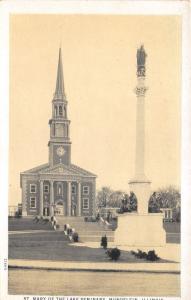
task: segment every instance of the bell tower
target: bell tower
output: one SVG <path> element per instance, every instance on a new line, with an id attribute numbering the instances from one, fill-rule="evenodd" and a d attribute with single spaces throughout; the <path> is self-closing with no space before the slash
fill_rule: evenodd
<path id="1" fill-rule="evenodd" d="M 62 163 L 68 165 L 71 163 L 71 144 L 70 137 L 69 133 L 70 121 L 67 116 L 67 107 L 68 101 L 67 103 L 64 87 L 64 82 L 62 62 L 62 58 L 61 47 L 59 50 L 59 57 L 58 61 L 57 74 L 56 87 L 52 102 L 52 117 L 49 121 L 50 129 L 50 139 L 48 144 L 49 148 L 49 163 L 51 167 L 57 164 Z"/>

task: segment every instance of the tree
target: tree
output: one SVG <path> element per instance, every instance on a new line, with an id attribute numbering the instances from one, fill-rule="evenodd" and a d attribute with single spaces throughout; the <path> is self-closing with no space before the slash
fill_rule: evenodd
<path id="1" fill-rule="evenodd" d="M 172 186 L 169 186 L 165 188 L 161 188 L 152 194 L 149 200 L 149 212 L 159 212 L 161 208 L 170 208 L 173 210 L 173 214 L 176 221 L 180 220 L 181 197 L 180 193 L 178 189 Z"/>
<path id="2" fill-rule="evenodd" d="M 113 191 L 110 188 L 110 187 L 105 186 L 101 188 L 102 189 L 98 191 L 97 194 L 97 206 L 100 207 L 104 207 L 108 206 L 110 195 L 111 195 Z"/>
<path id="3" fill-rule="evenodd" d="M 123 194 L 123 192 L 119 190 L 115 191 L 110 188 L 111 187 L 103 186 L 97 193 L 96 201 L 97 203 L 97 207 L 119 207 L 121 203 L 121 198 Z"/>
<path id="4" fill-rule="evenodd" d="M 154 191 L 149 200 L 149 204 L 148 211 L 151 213 L 156 213 L 160 212 L 161 205 L 161 201 L 158 199 L 157 201 L 157 193 L 155 192 Z"/>
<path id="5" fill-rule="evenodd" d="M 118 191 L 112 191 L 114 192 L 110 195 L 109 204 L 110 207 L 120 207 L 121 203 L 121 199 L 123 196 L 124 192 L 120 190 L 116 190 Z"/>

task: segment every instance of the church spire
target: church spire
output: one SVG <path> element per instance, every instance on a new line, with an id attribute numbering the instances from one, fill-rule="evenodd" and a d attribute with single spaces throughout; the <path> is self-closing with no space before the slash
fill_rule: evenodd
<path id="1" fill-rule="evenodd" d="M 63 74 L 62 57 L 61 48 L 59 48 L 59 55 L 57 71 L 56 90 L 55 88 L 54 100 L 66 100 L 65 92 L 64 87 L 64 79 Z"/>

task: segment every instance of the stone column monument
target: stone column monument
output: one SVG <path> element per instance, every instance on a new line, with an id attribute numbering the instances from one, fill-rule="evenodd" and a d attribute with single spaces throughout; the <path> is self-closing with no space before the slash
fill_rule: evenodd
<path id="1" fill-rule="evenodd" d="M 163 246 L 166 242 L 166 234 L 163 228 L 163 213 L 148 213 L 148 204 L 151 193 L 151 181 L 148 180 L 145 174 L 144 168 L 145 156 L 145 96 L 147 89 L 145 85 L 146 69 L 145 64 L 147 56 L 143 44 L 137 51 L 137 85 L 134 91 L 137 97 L 136 134 L 136 142 L 135 165 L 135 174 L 133 179 L 129 181 L 129 185 L 130 191 L 134 192 L 137 198 L 137 213 L 128 213 L 118 216 L 118 226 L 115 232 L 115 243 L 119 245 L 136 246 Z"/>

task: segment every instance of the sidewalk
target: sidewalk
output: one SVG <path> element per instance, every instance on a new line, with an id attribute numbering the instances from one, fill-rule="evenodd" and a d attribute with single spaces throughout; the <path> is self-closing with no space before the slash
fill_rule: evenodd
<path id="1" fill-rule="evenodd" d="M 105 263 L 99 262 L 77 262 L 73 261 L 69 262 L 61 261 L 37 260 L 29 260 L 13 259 L 9 259 L 9 268 L 15 268 L 38 269 L 46 270 L 79 271 L 86 271 L 109 272 L 136 272 L 159 273 L 169 273 L 180 274 L 180 263 L 147 263 L 143 262 L 137 263 L 131 263 L 109 262 Z"/>

